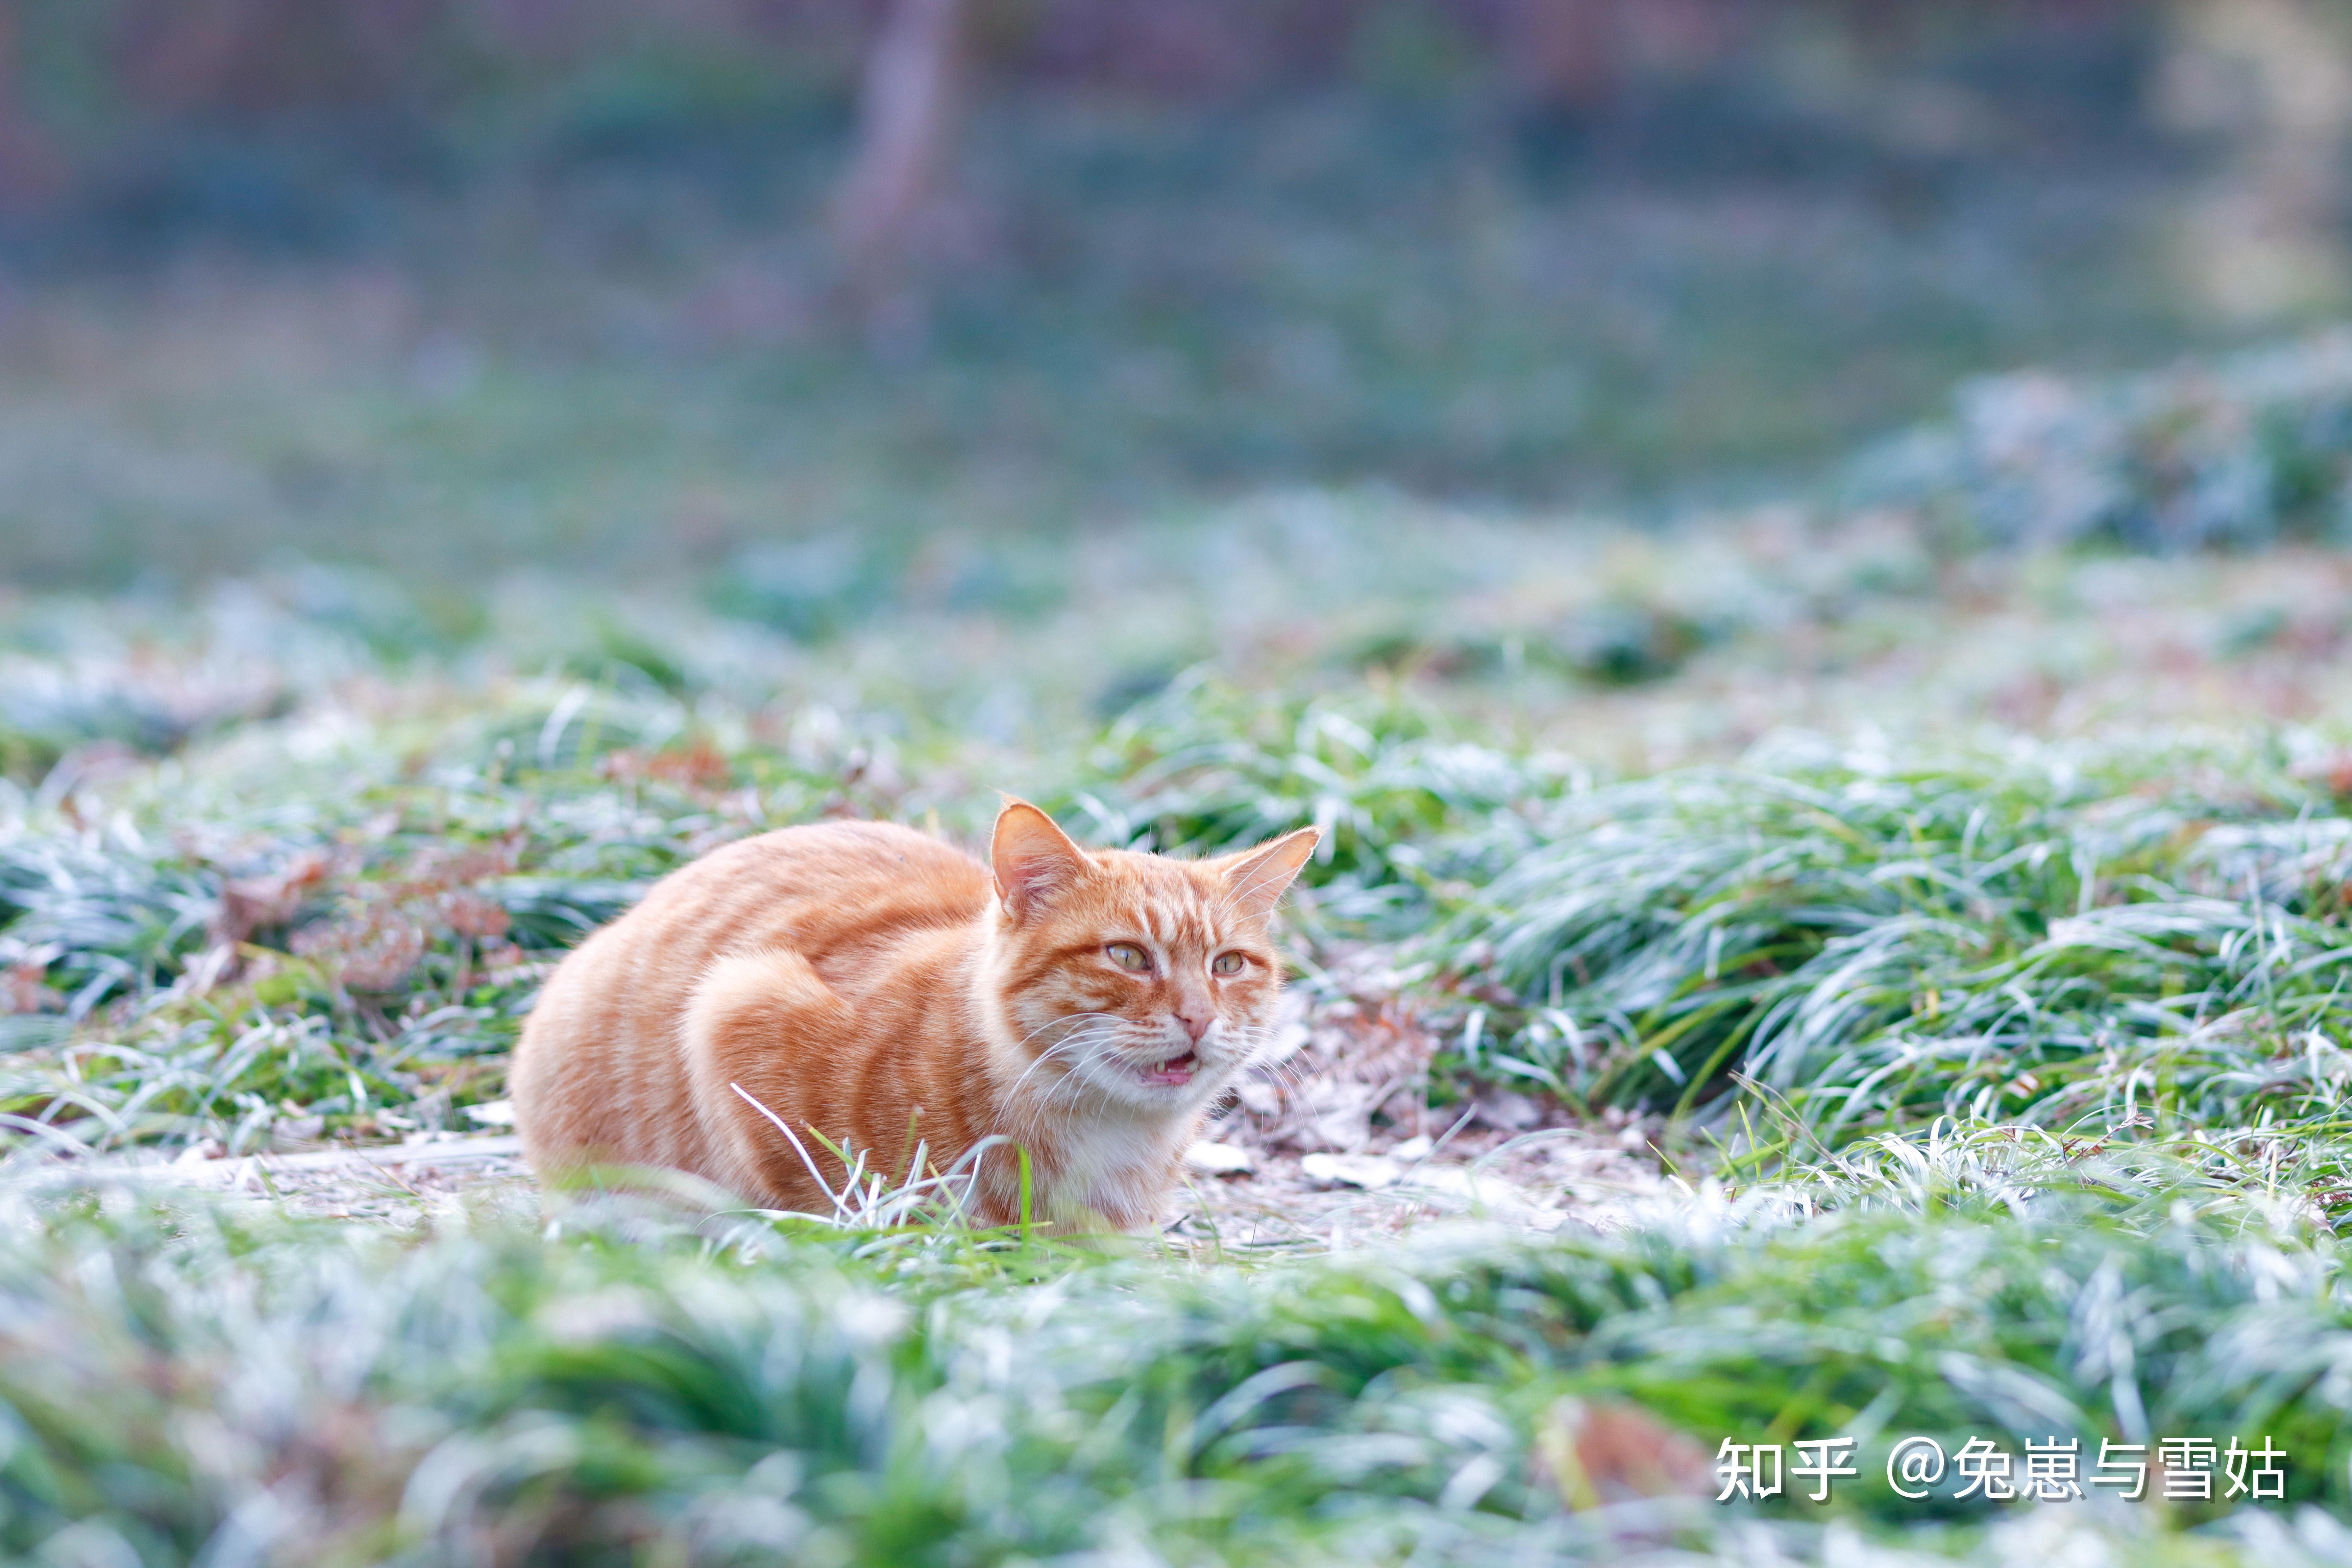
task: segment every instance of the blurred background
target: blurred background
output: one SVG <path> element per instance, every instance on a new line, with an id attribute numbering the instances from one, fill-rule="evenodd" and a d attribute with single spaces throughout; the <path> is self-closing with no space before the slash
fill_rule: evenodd
<path id="1" fill-rule="evenodd" d="M 489 582 L 529 573 L 680 593 L 800 632 L 894 595 L 1021 613 L 1066 593 L 1056 541 L 1183 519 L 1256 495 L 1368 495 L 1496 513 L 1652 520 L 1790 491 L 1889 431 L 1947 414 L 1956 382 L 2030 363 L 2097 374 L 2296 331 L 2347 303 L 2345 139 L 2352 119 L 2352 6 L 2318 0 L 0 0 L 0 578 L 20 589 L 180 591 L 212 577 L 337 563 L 372 567 L 448 620 Z"/>

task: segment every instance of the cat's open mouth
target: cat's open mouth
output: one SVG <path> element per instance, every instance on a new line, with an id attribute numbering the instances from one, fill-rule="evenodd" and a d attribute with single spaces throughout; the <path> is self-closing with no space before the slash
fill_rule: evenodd
<path id="1" fill-rule="evenodd" d="M 1144 1083 L 1154 1085 L 1182 1086 L 1190 1082 L 1200 1066 L 1196 1053 L 1189 1050 L 1181 1055 L 1139 1068 L 1139 1076 Z"/>

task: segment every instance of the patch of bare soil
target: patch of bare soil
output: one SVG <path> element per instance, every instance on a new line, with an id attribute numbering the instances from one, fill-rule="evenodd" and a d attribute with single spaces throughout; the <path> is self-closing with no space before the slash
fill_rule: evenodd
<path id="1" fill-rule="evenodd" d="M 484 1205 L 536 1214 L 539 1195 L 516 1136 L 420 1134 L 407 1143 L 218 1157 L 214 1147 L 199 1144 L 174 1161 L 108 1161 L 99 1168 L 107 1173 L 171 1183 L 249 1200 L 273 1202 L 289 1213 L 313 1217 L 358 1219 L 410 1227 L 435 1215 L 476 1211 Z"/>
<path id="2" fill-rule="evenodd" d="M 1573 1223 L 1602 1229 L 1625 1221 L 1638 1205 L 1665 1186 L 1655 1160 L 1604 1130 L 1558 1126 L 1525 1135 L 1466 1129 L 1440 1149 L 1423 1134 L 1350 1154 L 1297 1153 L 1276 1149 L 1255 1154 L 1251 1170 L 1220 1175 L 1196 1167 L 1180 1197 L 1181 1208 L 1168 1231 L 1179 1237 L 1237 1248 L 1280 1247 L 1339 1247 L 1437 1218 L 1469 1216 L 1549 1231 Z"/>
<path id="3" fill-rule="evenodd" d="M 1430 1065 L 1439 1041 L 1424 1027 L 1380 949 L 1339 954 L 1316 984 L 1289 991 L 1265 1069 L 1244 1082 L 1189 1158 L 1190 1177 L 1170 1234 L 1226 1247 L 1346 1246 L 1350 1238 L 1391 1234 L 1433 1218 L 1466 1215 L 1550 1231 L 1569 1223 L 1607 1227 L 1663 1190 L 1667 1183 L 1650 1144 L 1655 1127 L 1612 1113 L 1598 1122 L 1579 1120 L 1551 1098 L 1489 1088 L 1473 1100 L 1433 1103 Z"/>

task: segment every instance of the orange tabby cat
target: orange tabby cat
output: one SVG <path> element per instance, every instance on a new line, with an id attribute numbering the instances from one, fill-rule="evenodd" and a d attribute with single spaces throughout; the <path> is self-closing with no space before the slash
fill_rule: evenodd
<path id="1" fill-rule="evenodd" d="M 865 1152 L 866 1170 L 904 1181 L 919 1144 L 929 1173 L 949 1170 L 982 1142 L 970 1206 L 985 1224 L 1019 1217 L 1019 1147 L 1032 1162 L 1033 1213 L 1065 1222 L 1133 1227 L 1154 1220 L 1206 1112 L 1261 1046 L 1282 979 L 1267 921 L 1319 836 L 1308 827 L 1238 854 L 1201 861 L 1077 847 L 1035 806 L 1011 801 L 996 820 L 989 865 L 906 827 L 866 823 L 793 827 L 725 847 L 662 880 L 635 909 L 593 935 L 558 967 L 526 1022 L 513 1068 L 514 1109 L 528 1156 L 541 1173 L 598 1163 L 667 1166 L 697 1173 L 761 1203 L 803 1211 L 830 1208 L 810 1166 L 839 1192 L 847 1152 Z"/>

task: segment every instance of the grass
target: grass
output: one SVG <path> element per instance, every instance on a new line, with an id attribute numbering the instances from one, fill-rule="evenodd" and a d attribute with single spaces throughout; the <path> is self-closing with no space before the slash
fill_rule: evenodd
<path id="1" fill-rule="evenodd" d="M 159 843 L 129 819 L 21 834 L 5 853 L 8 948 L 33 1004 L 7 1020 L 26 1046 L 102 1016 L 117 1026 L 103 1040 L 42 1046 L 16 1058 L 6 1103 L 94 1143 L 212 1136 L 243 1149 L 284 1118 L 319 1132 L 438 1126 L 462 1105 L 497 1095 L 502 1060 L 547 957 L 626 907 L 656 878 L 725 838 L 807 815 L 841 787 L 782 763 L 748 767 L 739 792 L 732 765 L 688 743 L 670 764 L 646 761 L 685 727 L 676 705 L 630 706 L 576 682 L 456 729 L 438 768 L 394 754 L 288 780 L 257 809 L 218 794 L 172 817 Z M 508 776 L 518 746 L 540 764 Z"/>
<path id="2" fill-rule="evenodd" d="M 1784 1221 L 1665 1223 L 1615 1238 L 1478 1239 L 1252 1270 L 1056 1255 L 1009 1239 L 575 1211 L 543 1236 L 488 1218 L 409 1240 L 69 1187 L 43 1198 L 19 1190 L 0 1276 L 12 1352 L 0 1383 L 16 1439 L 0 1470 L 0 1539 L 14 1552 L 117 1550 L 145 1563 L 189 1561 L 200 1544 L 311 1562 L 772 1560 L 944 1563 L 1148 1551 L 1165 1563 L 1625 1561 L 1673 1540 L 1689 1552 L 1767 1540 L 1812 1561 L 1825 1525 L 1943 1551 L 1985 1550 L 1998 1514 L 1959 1504 L 1929 1523 L 1865 1479 L 1824 1510 L 1797 1501 L 1755 1512 L 1661 1503 L 1572 1515 L 1535 1457 L 1567 1398 L 1637 1406 L 1701 1438 L 1860 1432 L 1867 1459 L 1900 1433 L 2135 1438 L 2147 1432 L 2272 1432 L 2294 1453 L 2293 1499 L 2342 1505 L 2347 1306 L 2335 1242 L 2178 1212 L 2120 1216 L 2063 1192 L 2008 1207 L 1948 1190 L 1938 1205 Z M 2088 1509 L 2082 1527 L 2167 1561 L 2234 1561 L 2228 1549 Z M 2306 1520 L 2314 1563 L 2334 1539 Z M 2294 1515 L 2240 1540 L 2287 1537 Z"/>
<path id="3" fill-rule="evenodd" d="M 1332 494 L 1273 500 L 1188 527 L 1104 538 L 1054 602 L 926 600 L 849 573 L 821 592 L 779 566 L 765 608 L 725 618 L 676 597 L 512 589 L 442 621 L 390 582 L 304 567 L 221 590 L 211 605 L 18 601 L 0 662 L 0 1553 L 25 1563 L 1356 1563 L 2345 1562 L 2352 1486 L 2352 1297 L 2343 1285 L 2346 779 L 2336 563 L 2311 550 L 2187 558 L 1958 554 L 1934 521 L 1720 517 L 1648 541 Z M 904 1194 L 819 1220 L 558 1197 L 540 1225 L 498 1208 L 331 1225 L 90 1172 L 87 1162 L 370 1142 L 474 1124 L 547 964 L 668 869 L 733 837 L 832 816 L 888 816 L 971 841 L 1003 785 L 1047 804 L 1084 838 L 1206 854 L 1311 822 L 1328 830 L 1289 931 L 1318 1022 L 1366 999 L 1435 1041 L 1440 1096 L 1517 1089 L 1567 1121 L 1633 1110 L 1682 1180 L 1674 1196 L 1549 1235 L 1437 1227 L 1368 1250 L 1073 1246 L 1033 1232 L 977 1233 Z M 2263 1506 L 1913 1506 L 1883 1484 L 1887 1445 L 1914 1431 L 1947 1441 L 2271 1436 L 2289 1454 L 2289 1496 Z M 1857 1439 L 1861 1475 L 1831 1505 L 1595 1498 L 1648 1481 L 1611 1443 Z M 1998 645 L 2030 676 L 2107 697 L 2025 723 L 1979 667 Z"/>
<path id="4" fill-rule="evenodd" d="M 1066 752 L 1055 799 L 1090 837 L 1206 851 L 1309 820 L 1335 829 L 1301 921 L 1307 953 L 1398 942 L 1426 1016 L 1454 1034 L 1458 1076 L 1555 1088 L 1570 1102 L 1703 1090 L 1718 1151 L 1685 1138 L 1679 1156 L 1734 1186 L 1608 1236 L 1463 1238 L 1328 1260 L 1092 1256 L 907 1215 L 886 1229 L 581 1208 L 542 1234 L 491 1214 L 404 1236 L 290 1221 L 41 1175 L 41 1150 L 215 1141 L 233 1150 L 465 1125 L 464 1107 L 498 1097 L 504 1052 L 545 959 L 705 844 L 835 809 L 936 812 L 957 753 L 901 746 L 886 796 L 843 717 L 829 758 L 719 693 L 556 674 L 467 693 L 416 668 L 411 701 L 344 717 L 330 747 L 304 712 L 228 721 L 169 760 L 16 806 L 4 933 L 31 994 L 5 1080 L 18 1152 L 4 1273 L 16 1345 L 0 1393 L 21 1434 L 1 1467 L 8 1550 L 168 1563 L 226 1550 L 310 1562 L 1000 1562 L 1146 1552 L 1162 1563 L 1738 1560 L 1764 1549 L 1826 1562 L 1855 1537 L 1936 1560 L 2021 1561 L 2024 1522 L 1960 1505 L 1922 1511 L 1863 1479 L 1830 1510 L 1655 1502 L 1574 1510 L 1539 1457 L 1574 1440 L 1570 1407 L 1619 1409 L 1699 1443 L 1856 1434 L 1868 1479 L 1895 1436 L 2274 1436 L 2294 1458 L 2287 1510 L 2084 1511 L 2066 1528 L 2141 1562 L 2331 1561 L 2352 1444 L 2338 1384 L 2347 1310 L 2327 1215 L 2338 1187 L 2334 799 L 2310 742 L 2019 745 L 1934 766 L 1797 756 L 1615 781 L 1540 752 L 1471 739 L 1413 687 L 1300 700 L 1192 676 Z"/>
<path id="5" fill-rule="evenodd" d="M 2258 548 L 2295 534 L 2340 541 L 2346 506 L 2341 462 L 2352 412 L 2352 342 L 2333 333 L 2221 359 L 2192 360 L 2158 374 L 2087 384 L 2032 373 L 1984 380 L 1962 390 L 1953 420 L 1888 443 L 1857 466 L 1858 492 L 1920 507 L 1960 534 L 2011 543 L 2091 540 L 2140 551 L 2220 545 Z"/>
<path id="6" fill-rule="evenodd" d="M 1092 778 L 1067 793 L 1068 818 L 1092 840 L 1190 855 L 1223 853 L 1308 825 L 1321 829 L 1322 840 L 1302 879 L 1315 892 L 1300 904 L 1341 931 L 1412 929 L 1428 920 L 1435 885 L 1424 856 L 1429 844 L 1463 838 L 1502 811 L 1559 793 L 1572 769 L 1564 760 L 1521 756 L 1448 737 L 1441 716 L 1408 702 L 1353 705 L 1257 698 L 1211 683 L 1198 670 L 1115 720 L 1087 759 Z"/>
<path id="7" fill-rule="evenodd" d="M 1736 1073 L 1822 1139 L 1947 1118 L 2178 1135 L 2189 1129 L 2259 1128 L 2277 1136 L 2334 1139 L 2345 1071 L 2339 856 L 2347 827 L 2331 793 L 2294 776 L 2283 753 L 2181 745 L 2112 754 L 2036 748 L 1940 769 L 1869 758 L 1801 769 L 1686 773 L 1593 790 L 1563 801 L 1544 822 L 1515 832 L 1520 850 L 1450 935 L 1515 1002 L 1511 1068 L 1584 1099 L 1665 1100 L 1685 1110 L 1719 1098 Z"/>

